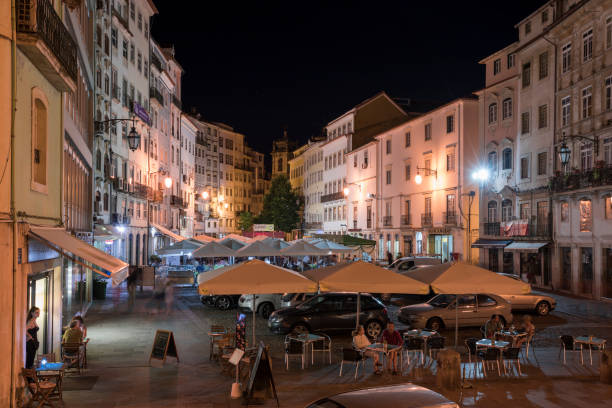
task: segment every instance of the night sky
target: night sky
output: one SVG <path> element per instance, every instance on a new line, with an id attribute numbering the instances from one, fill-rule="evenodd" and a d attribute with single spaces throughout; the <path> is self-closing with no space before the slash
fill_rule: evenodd
<path id="1" fill-rule="evenodd" d="M 484 81 L 484 69 L 477 61 L 517 40 L 514 25 L 542 5 L 544 1 L 421 2 L 407 1 L 389 3 L 380 1 L 360 2 L 268 1 L 244 2 L 154 0 L 159 12 L 152 22 L 153 37 L 163 45 L 174 44 L 177 59 L 184 69 L 183 86 L 183 109 L 189 111 L 194 105 L 206 120 L 224 122 L 245 134 L 249 145 L 265 153 L 271 151 L 271 141 L 281 135 L 284 127 L 288 128 L 289 137 L 301 141 L 320 133 L 324 124 L 383 89 L 393 97 L 411 98 L 442 103 L 482 88 Z"/>

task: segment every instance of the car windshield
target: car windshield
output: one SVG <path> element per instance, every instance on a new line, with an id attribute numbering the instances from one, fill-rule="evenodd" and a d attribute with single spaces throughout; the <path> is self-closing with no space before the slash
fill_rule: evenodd
<path id="1" fill-rule="evenodd" d="M 305 310 L 309 309 L 317 305 L 325 300 L 325 296 L 321 295 L 319 295 L 307 300 L 300 304 L 296 306 L 298 309 Z"/>
<path id="2" fill-rule="evenodd" d="M 402 260 L 400 259 L 399 259 L 395 261 L 387 267 L 392 269 L 397 267 Z"/>
<path id="3" fill-rule="evenodd" d="M 441 294 L 434 297 L 427 302 L 429 304 L 435 307 L 440 307 L 445 308 L 455 301 L 455 295 L 443 294 Z"/>
<path id="4" fill-rule="evenodd" d="M 281 298 L 282 301 L 285 302 L 289 301 L 294 297 L 295 293 L 284 293 Z"/>

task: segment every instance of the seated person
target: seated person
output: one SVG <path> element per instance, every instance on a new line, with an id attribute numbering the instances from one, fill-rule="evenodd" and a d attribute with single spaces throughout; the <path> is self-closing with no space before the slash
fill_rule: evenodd
<path id="1" fill-rule="evenodd" d="M 374 361 L 375 373 L 380 375 L 381 371 L 378 367 L 382 365 L 379 361 L 378 353 L 372 350 L 366 350 L 366 347 L 371 344 L 369 340 L 365 334 L 364 327 L 360 324 L 357 331 L 353 338 L 353 345 L 357 350 L 362 351 L 365 356 L 373 358 Z"/>
<path id="2" fill-rule="evenodd" d="M 72 319 L 73 321 L 77 321 L 79 323 L 79 327 L 81 330 L 83 334 L 83 339 L 86 339 L 87 337 L 87 329 L 84 323 L 83 319 L 81 315 L 75 315 Z"/>
<path id="3" fill-rule="evenodd" d="M 495 334 L 503 329 L 503 325 L 501 321 L 500 316 L 496 314 L 495 314 L 491 316 L 491 318 L 486 322 L 485 327 L 485 337 L 488 339 L 493 339 L 495 336 Z"/>
<path id="4" fill-rule="evenodd" d="M 526 336 L 522 336 L 517 340 L 516 347 L 520 347 L 525 342 L 531 341 L 532 338 L 535 333 L 535 327 L 532 321 L 531 316 L 527 315 L 524 315 L 522 324 L 519 331 L 527 334 Z"/>
<path id="5" fill-rule="evenodd" d="M 401 346 L 403 343 L 402 337 L 398 331 L 395 331 L 394 323 L 390 321 L 387 324 L 387 328 L 383 332 L 381 338 L 382 341 L 387 343 L 388 345 Z M 392 364 L 393 368 L 393 374 L 396 375 L 398 374 L 397 367 L 397 351 L 401 351 L 401 347 L 395 351 L 389 354 L 389 360 L 388 364 L 390 369 Z"/>
<path id="6" fill-rule="evenodd" d="M 69 327 L 65 332 L 62 337 L 62 343 L 81 343 L 83 339 L 83 333 L 79 326 L 79 320 L 71 320 Z"/>

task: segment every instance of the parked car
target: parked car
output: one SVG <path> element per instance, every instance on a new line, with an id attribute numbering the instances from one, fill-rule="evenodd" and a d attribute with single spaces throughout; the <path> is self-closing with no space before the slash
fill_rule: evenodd
<path id="1" fill-rule="evenodd" d="M 259 294 L 255 296 L 255 304 L 256 312 L 260 314 L 262 317 L 267 319 L 273 311 L 281 307 L 281 294 Z M 251 294 L 244 294 L 239 298 L 238 307 L 243 311 L 252 313 L 253 295 Z"/>
<path id="2" fill-rule="evenodd" d="M 534 312 L 541 316 L 548 315 L 556 306 L 556 299 L 544 294 L 531 292 L 527 294 L 511 295 L 502 294 L 500 295 L 512 305 L 512 311 L 525 311 Z M 520 281 L 523 281 L 519 275 L 504 273 L 498 273 L 499 275 Z"/>
<path id="3" fill-rule="evenodd" d="M 227 310 L 237 306 L 240 295 L 203 295 L 199 298 L 204 305 L 212 307 L 216 307 L 221 310 Z"/>
<path id="4" fill-rule="evenodd" d="M 438 330 L 445 327 L 455 327 L 456 316 L 458 316 L 458 327 L 465 327 L 482 326 L 494 314 L 499 314 L 504 325 L 512 323 L 511 305 L 499 295 L 488 294 L 466 295 L 459 295 L 459 310 L 455 311 L 455 301 L 456 295 L 450 294 L 441 294 L 434 297 L 425 303 L 401 307 L 398 317 L 401 322 L 408 324 L 413 328 Z"/>
<path id="5" fill-rule="evenodd" d="M 442 395 L 427 388 L 409 383 L 397 385 L 383 386 L 362 389 L 333 395 L 316 401 L 307 405 L 306 408 L 367 408 L 381 406 L 385 406 L 403 408 L 403 407 L 416 408 L 459 408 L 458 404 L 449 400 Z"/>
<path id="6" fill-rule="evenodd" d="M 415 269 L 420 266 L 425 266 L 438 265 L 442 263 L 439 257 L 413 256 L 409 257 L 403 257 L 398 259 L 391 264 L 387 268 L 395 271 L 400 273 Z"/>
<path id="7" fill-rule="evenodd" d="M 290 307 L 295 306 L 311 298 L 317 294 L 315 293 L 285 293 L 281 298 L 281 307 Z"/>
<path id="8" fill-rule="evenodd" d="M 346 330 L 351 330 L 355 328 L 357 305 L 357 293 L 339 292 L 341 293 L 326 293 L 317 295 L 296 306 L 277 310 L 272 313 L 268 320 L 268 327 L 273 332 L 283 334 L 292 332 Z M 364 326 L 366 334 L 372 338 L 377 338 L 382 332 L 383 328 L 389 320 L 387 309 L 381 302 L 369 294 L 361 294 L 361 303 L 360 321 Z"/>

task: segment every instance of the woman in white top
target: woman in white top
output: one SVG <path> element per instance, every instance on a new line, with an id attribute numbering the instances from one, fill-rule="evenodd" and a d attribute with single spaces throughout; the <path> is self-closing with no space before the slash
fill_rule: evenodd
<path id="1" fill-rule="evenodd" d="M 379 362 L 379 358 L 378 353 L 372 350 L 365 350 L 371 343 L 365 333 L 364 327 L 361 325 L 359 325 L 356 335 L 354 335 L 353 340 L 353 346 L 358 350 L 363 351 L 365 356 L 373 358 L 374 362 L 375 372 L 376 374 L 380 374 L 379 366 L 383 366 Z"/>

